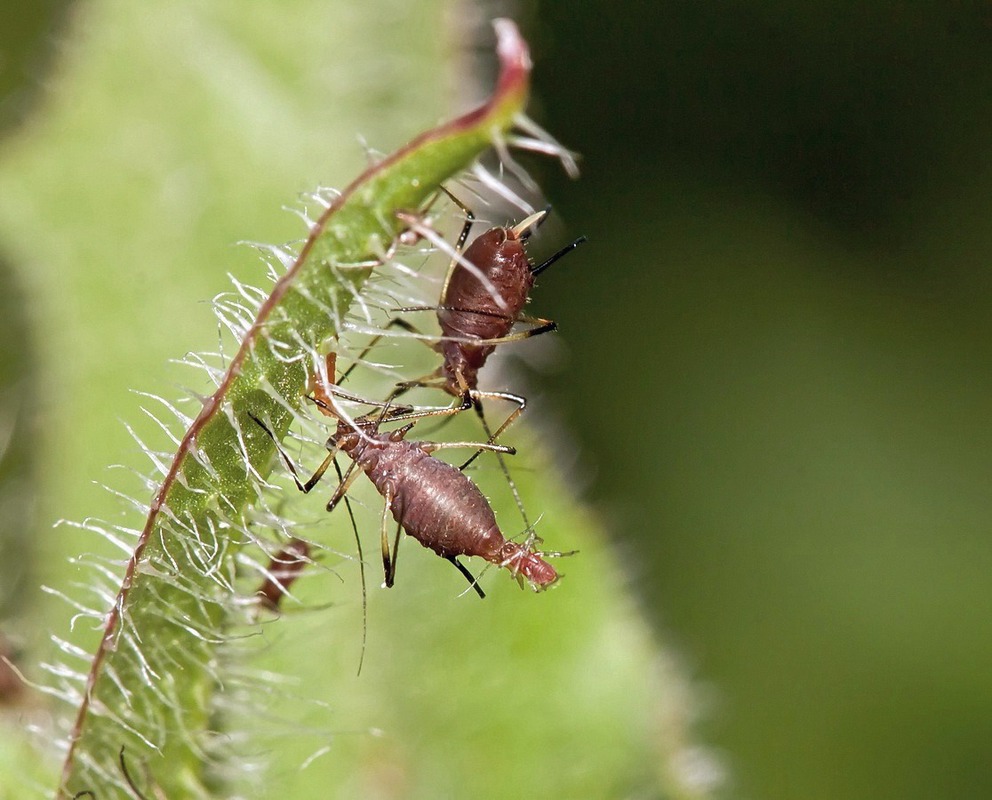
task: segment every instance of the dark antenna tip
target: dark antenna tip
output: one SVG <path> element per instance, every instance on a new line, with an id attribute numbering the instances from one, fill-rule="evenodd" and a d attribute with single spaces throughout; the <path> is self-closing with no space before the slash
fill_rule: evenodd
<path id="1" fill-rule="evenodd" d="M 558 251 L 542 263 L 531 268 L 531 274 L 537 276 L 542 272 L 569 253 L 582 244 L 588 241 L 587 237 L 583 235 L 579 237 L 571 243 Z"/>

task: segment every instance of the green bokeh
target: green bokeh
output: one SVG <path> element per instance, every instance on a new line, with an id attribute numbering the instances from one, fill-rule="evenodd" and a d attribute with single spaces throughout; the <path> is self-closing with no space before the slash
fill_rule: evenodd
<path id="1" fill-rule="evenodd" d="M 736 796 L 772 798 L 986 797 L 992 794 L 992 581 L 992 428 L 992 168 L 992 25 L 984 4 L 750 3 L 573 4 L 542 3 L 537 90 L 546 99 L 544 122 L 584 155 L 585 178 L 573 187 L 552 177 L 550 191 L 571 228 L 591 235 L 586 250 L 541 279 L 534 310 L 557 318 L 573 358 L 549 380 L 594 474 L 588 491 L 607 512 L 616 539 L 636 566 L 635 579 L 657 624 L 681 643 L 698 676 L 713 686 L 706 738 L 727 754 Z"/>
<path id="2" fill-rule="evenodd" d="M 825 3 L 566 3 L 545 1 L 533 30 L 540 120 L 585 157 L 583 181 L 570 185 L 544 164 L 546 188 L 573 232 L 587 232 L 591 244 L 543 276 L 532 310 L 559 320 L 571 356 L 547 379 L 583 452 L 576 482 L 598 502 L 631 579 L 658 626 L 674 636 L 694 674 L 711 688 L 705 732 L 733 770 L 732 795 L 757 798 L 982 797 L 992 794 L 987 742 L 992 741 L 990 478 L 990 255 L 992 33 L 985 4 Z M 381 116 L 397 97 L 420 89 L 425 105 L 438 96 L 431 78 L 390 83 L 372 74 L 356 93 L 382 91 L 383 105 L 328 132 L 335 105 L 312 103 L 300 116 L 323 121 L 305 138 L 313 152 L 261 171 L 251 152 L 269 152 L 286 134 L 265 126 L 227 161 L 187 159 L 159 194 L 162 240 L 220 224 L 204 262 L 230 266 L 228 243 L 247 236 L 274 242 L 291 234 L 292 221 L 270 210 L 322 176 L 345 181 L 352 167 L 325 166 L 325 141 L 381 129 L 377 144 L 392 146 L 387 131 L 408 131 L 408 105 L 387 120 Z M 97 297 L 116 290 L 121 350 L 97 372 L 79 376 L 70 357 L 65 368 L 73 386 L 108 385 L 123 393 L 156 340 L 155 364 L 205 342 L 184 330 L 206 312 L 165 292 L 169 263 L 140 264 L 148 307 L 129 302 L 126 287 L 89 286 Z M 87 477 L 131 451 L 113 413 L 99 415 L 99 396 L 67 404 L 54 375 L 46 385 L 48 446 Z M 48 477 L 48 518 L 91 514 L 96 494 L 62 472 Z M 194 205 L 201 185 L 248 172 L 238 206 L 217 217 Z M 91 330 L 89 312 L 58 300 L 56 286 L 30 281 L 26 296 L 50 298 L 50 319 L 72 318 L 77 332 Z M 51 199 L 85 207 L 106 166 L 97 165 L 79 187 Z M 189 297 L 205 298 L 218 289 L 214 273 L 190 270 Z M 275 34 L 266 49 L 266 69 L 281 75 L 288 45 Z M 92 451 L 71 435 L 86 418 L 91 437 L 113 451 Z M 110 229 L 86 257 L 95 264 L 116 245 Z M 47 359 L 93 343 L 86 339 L 48 344 Z M 127 140 L 107 143 L 109 165 L 129 157 Z M 338 41 L 344 64 L 367 39 Z M 183 53 L 217 53 L 194 37 Z M 184 153 L 182 142 L 165 139 L 163 151 Z M 213 42 L 237 54 L 237 36 Z M 139 169 L 130 180 L 150 187 Z M 146 341 L 130 336 L 140 322 Z"/>
<path id="3" fill-rule="evenodd" d="M 168 361 L 216 347 L 217 335 L 205 299 L 228 289 L 227 270 L 249 283 L 264 283 L 256 254 L 237 241 L 283 242 L 301 236 L 300 220 L 277 209 L 320 182 L 342 185 L 360 171 L 366 158 L 355 132 L 387 152 L 432 121 L 451 114 L 442 64 L 452 63 L 460 24 L 445 4 L 314 2 L 192 4 L 95 0 L 73 6 L 33 112 L 6 136 L 0 158 L 0 237 L 23 288 L 23 332 L 7 333 L 5 347 L 16 359 L 13 375 L 33 373 L 29 404 L 37 425 L 30 449 L 39 477 L 25 494 L 37 511 L 18 528 L 4 520 L 4 542 L 26 562 L 33 543 L 40 581 L 74 598 L 94 574 L 66 558 L 104 553 L 120 571 L 122 555 L 109 543 L 54 520 L 96 517 L 131 525 L 141 522 L 101 482 L 145 500 L 150 490 L 129 474 L 148 465 L 121 423 L 122 418 L 152 447 L 173 446 L 138 406 L 157 404 L 129 393 L 133 388 L 176 399 L 184 385 L 203 393 L 202 377 Z M 627 589 L 626 577 L 586 511 L 520 425 L 512 431 L 523 452 L 519 483 L 529 504 L 541 509 L 541 533 L 556 546 L 580 548 L 560 589 L 539 596 L 519 591 L 505 575 L 496 576 L 487 603 L 463 596 L 463 579 L 422 548 L 403 547 L 402 583 L 388 593 L 369 578 L 369 645 L 362 677 L 355 676 L 361 639 L 361 606 L 348 533 L 341 513 L 329 520 L 317 497 L 299 498 L 300 528 L 346 554 L 339 562 L 329 551 L 300 593 L 309 608 L 253 630 L 245 642 L 271 706 L 261 713 L 238 693 L 239 675 L 221 670 L 228 707 L 220 722 L 250 734 L 245 750 L 274 765 L 261 797 L 454 796 L 477 790 L 487 796 L 703 796 L 709 777 L 689 735 L 694 707 L 676 665 L 659 647 Z M 12 622 L 24 647 L 18 663 L 31 678 L 45 680 L 40 663 L 66 658 L 48 638 L 54 634 L 81 648 L 72 666 L 83 671 L 100 631 L 86 616 L 71 627 L 66 602 L 42 594 L 33 575 L 18 595 L 22 616 Z M 4 712 L 0 735 L 0 798 L 32 796 L 40 785 L 50 793 L 55 766 L 28 754 L 24 730 L 51 726 L 47 698 L 32 692 Z M 362 528 L 374 556 L 378 516 L 373 496 Z M 155 776 L 154 756 L 131 752 L 131 769 L 144 783 L 146 765 Z M 459 72 L 454 82 L 463 91 L 472 81 Z M 515 512 L 505 497 L 496 513 Z"/>

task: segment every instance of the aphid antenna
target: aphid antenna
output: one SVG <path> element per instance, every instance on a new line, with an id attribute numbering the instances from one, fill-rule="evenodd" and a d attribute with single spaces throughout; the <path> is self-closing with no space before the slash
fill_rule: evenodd
<path id="1" fill-rule="evenodd" d="M 507 342 L 507 337 L 485 339 L 472 337 L 425 333 L 408 329 L 403 332 L 391 330 L 386 332 L 379 328 L 351 325 L 348 331 L 365 335 L 376 335 L 386 339 L 399 340 L 404 339 L 422 341 L 431 344 L 439 342 L 455 342 L 473 345 L 497 345 Z M 453 311 L 484 317 L 503 319 L 503 315 L 481 310 L 468 310 L 450 306 L 405 306 L 393 309 L 397 313 Z M 356 360 L 356 362 L 365 364 L 370 362 Z"/>
<path id="2" fill-rule="evenodd" d="M 587 237 L 583 235 L 577 238 L 576 240 L 562 248 L 540 264 L 531 268 L 531 274 L 537 276 L 582 244 L 588 241 Z"/>
<path id="3" fill-rule="evenodd" d="M 528 522 L 524 530 L 510 538 L 511 541 L 518 541 L 522 540 L 525 547 L 530 548 L 535 542 L 539 543 L 544 541 L 537 533 L 536 529 L 545 515 L 542 513 L 537 519 L 532 522 Z"/>

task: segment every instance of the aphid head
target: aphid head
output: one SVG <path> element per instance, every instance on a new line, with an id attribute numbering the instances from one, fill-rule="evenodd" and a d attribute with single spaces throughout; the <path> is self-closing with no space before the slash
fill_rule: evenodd
<path id="1" fill-rule="evenodd" d="M 543 559 L 539 553 L 532 551 L 512 541 L 508 541 L 503 548 L 503 557 L 500 565 L 509 569 L 523 586 L 523 581 L 527 581 L 531 588 L 538 592 L 551 586 L 558 580 L 559 576 L 553 567 Z"/>

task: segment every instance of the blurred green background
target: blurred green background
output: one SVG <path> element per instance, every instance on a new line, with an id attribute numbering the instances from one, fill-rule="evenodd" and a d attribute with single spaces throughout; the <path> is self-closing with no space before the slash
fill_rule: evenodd
<path id="1" fill-rule="evenodd" d="M 992 134 L 992 8 L 988 3 L 712 2 L 609 3 L 544 0 L 535 37 L 541 120 L 584 156 L 584 178 L 574 186 L 549 173 L 546 188 L 572 229 L 590 234 L 588 251 L 542 279 L 535 309 L 557 317 L 572 358 L 546 382 L 582 450 L 588 493 L 604 511 L 650 615 L 681 647 L 696 676 L 712 686 L 705 737 L 727 754 L 737 796 L 775 798 L 992 797 Z"/>
<path id="2" fill-rule="evenodd" d="M 535 166 L 570 235 L 587 234 L 591 243 L 543 276 L 531 308 L 558 320 L 562 333 L 554 371 L 530 377 L 537 394 L 553 396 L 567 432 L 551 442 L 565 472 L 598 507 L 645 613 L 676 646 L 703 691 L 701 739 L 718 750 L 730 770 L 729 795 L 748 798 L 992 797 L 992 546 L 988 521 L 992 488 L 992 272 L 992 12 L 987 3 L 617 3 L 544 0 L 523 20 L 536 58 L 534 117 L 583 156 L 583 178 L 573 185 L 545 162 Z M 2 120 L 8 131 L 31 110 L 30 87 L 44 81 L 44 54 L 58 38 L 59 5 L 6 3 L 12 23 L 4 25 Z M 30 431 L 30 418 L 15 411 L 35 397 L 31 349 L 4 348 L 4 370 L 20 377 L 0 400 L 13 431 Z M 3 469 L 30 476 L 32 450 L 13 436 Z M 23 342 L 46 320 L 19 320 L 5 312 L 6 340 Z M 17 604 L 23 571 L 4 577 L 5 614 Z M 287 193 L 308 183 L 275 171 L 265 179 Z M 221 242 L 231 242 L 254 224 L 248 211 Z M 83 474 L 93 475 L 104 456 L 79 453 Z M 205 298 L 218 287 L 211 275 L 190 290 Z M 279 240 L 261 214 L 257 239 Z M 141 278 L 153 294 L 158 276 L 149 265 Z M 20 551 L 4 536 L 4 558 Z M 177 356 L 194 342 L 169 342 Z"/>

